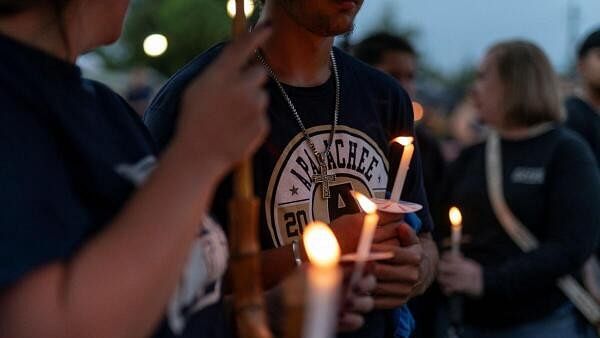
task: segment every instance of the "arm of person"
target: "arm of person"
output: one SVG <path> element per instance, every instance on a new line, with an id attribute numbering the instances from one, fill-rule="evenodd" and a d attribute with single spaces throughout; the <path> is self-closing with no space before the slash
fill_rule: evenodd
<path id="1" fill-rule="evenodd" d="M 446 254 L 440 265 L 440 282 L 447 293 L 461 292 L 494 300 L 515 299 L 555 285 L 557 278 L 578 271 L 596 247 L 600 226 L 600 215 L 597 208 L 600 203 L 600 179 L 597 168 L 590 152 L 580 141 L 574 140 L 560 145 L 552 165 L 547 170 L 546 176 L 548 189 L 546 214 L 544 220 L 547 227 L 547 235 L 536 249 L 496 266 L 481 265 L 463 257 L 454 258 Z"/>
<path id="2" fill-rule="evenodd" d="M 151 332 L 152 327 L 157 323 L 168 299 L 178 281 L 182 267 L 208 201 L 215 180 L 222 169 L 215 165 L 202 166 L 202 176 L 188 162 L 186 153 L 175 150 L 166 154 L 161 164 L 144 187 L 129 201 L 128 205 L 104 231 L 89 242 L 71 260 L 51 262 L 32 271 L 0 294 L 0 330 L 9 337 L 78 337 L 91 336 L 114 337 L 140 337 Z M 169 224 L 169 232 L 164 228 Z"/>
<path id="3" fill-rule="evenodd" d="M 274 287 L 293 272 L 296 268 L 295 259 L 291 244 L 277 248 L 266 250 L 261 253 L 263 286 L 267 289 Z M 364 218 L 364 214 L 353 214 L 343 216 L 335 220 L 331 223 L 331 227 L 339 242 L 342 254 L 352 253 L 355 252 L 361 234 Z M 395 219 L 384 218 L 380 219 L 379 226 L 382 230 L 377 232 L 374 239 L 375 242 L 382 242 L 396 238 L 397 234 L 396 229 L 399 225 L 399 221 Z M 303 262 L 307 262 L 308 260 L 302 241 L 298 241 L 300 257 Z"/>
<path id="4" fill-rule="evenodd" d="M 261 84 L 267 79 L 264 73 L 252 68 L 242 71 L 247 57 L 266 37 L 266 30 L 261 30 L 233 44 L 209 74 L 197 80 L 186 95 L 190 97 L 182 106 L 183 120 L 179 125 L 177 138 L 163 156 L 161 163 L 149 179 L 134 195 L 106 228 L 81 246 L 75 254 L 65 259 L 56 257 L 51 261 L 36 266 L 0 291 L 0 332 L 7 337 L 143 337 L 151 334 L 179 280 L 181 270 L 217 182 L 231 165 L 257 147 L 267 128 L 263 114 L 267 103 Z M 2 200 L 13 198 L 21 209 L 13 214 L 25 216 L 28 202 L 40 202 L 38 193 L 25 194 L 16 191 L 15 196 L 1 195 Z M 211 143 L 197 137 L 205 132 L 223 134 L 222 141 L 233 139 L 214 150 Z M 2 144 L 4 150 L 16 152 L 29 138 L 25 136 Z M 18 181 L 43 182 L 39 177 L 23 178 L 17 166 L 3 167 L 3 172 L 21 177 Z M 2 215 L 2 228 L 10 229 L 15 226 L 9 222 L 20 218 Z M 217 131 L 203 130 L 216 123 L 223 128 Z M 238 119 L 222 118 L 224 110 L 233 114 Z M 62 206 L 47 202 L 58 209 L 48 214 L 59 213 Z M 232 93 L 225 101 L 220 93 Z M 203 98 L 201 105 L 193 103 L 199 97 Z M 28 154 L 28 159 L 35 159 L 37 154 Z M 59 186 L 66 194 L 69 187 Z M 56 164 L 41 162 L 44 167 Z M 233 66 L 223 69 L 223 63 Z M 16 160 L 22 159 L 21 155 L 15 155 Z M 236 138 L 226 137 L 235 133 Z"/>

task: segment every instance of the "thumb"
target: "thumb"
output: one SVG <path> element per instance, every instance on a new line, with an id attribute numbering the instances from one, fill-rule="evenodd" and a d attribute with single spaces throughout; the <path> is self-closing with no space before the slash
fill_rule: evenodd
<path id="1" fill-rule="evenodd" d="M 272 31 L 269 25 L 257 27 L 254 31 L 244 33 L 233 41 L 227 46 L 225 47 L 220 56 L 215 62 L 219 67 L 224 66 L 228 66 L 224 69 L 231 69 L 237 71 L 243 67 L 254 52 L 261 44 L 265 42 L 270 35 Z"/>
<path id="2" fill-rule="evenodd" d="M 409 246 L 414 245 L 419 243 L 420 241 L 414 230 L 407 224 L 405 223 L 401 223 L 399 227 L 398 225 L 397 232 L 398 236 L 401 246 Z"/>

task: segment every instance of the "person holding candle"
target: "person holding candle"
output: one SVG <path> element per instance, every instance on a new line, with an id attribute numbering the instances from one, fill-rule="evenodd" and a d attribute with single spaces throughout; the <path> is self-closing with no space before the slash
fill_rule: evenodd
<path id="1" fill-rule="evenodd" d="M 227 251 L 222 232 L 209 220 L 202 221 L 217 183 L 234 164 L 254 151 L 269 127 L 264 114 L 268 98 L 262 86 L 267 77 L 260 67 L 245 67 L 246 59 L 269 34 L 269 28 L 260 28 L 232 43 L 203 75 L 193 79 L 180 102 L 178 128 L 173 141 L 158 161 L 153 141 L 139 118 L 123 99 L 100 83 L 82 78 L 75 61 L 79 55 L 118 39 L 129 0 L 0 0 L 0 152 L 3 158 L 0 168 L 0 335 L 4 337 L 150 337 L 165 337 L 164 330 L 157 330 L 162 318 L 179 323 L 180 317 L 197 315 L 205 294 L 219 280 L 225 269 Z M 210 335 L 221 318 L 219 311 L 201 314 L 210 324 L 204 332 Z M 196 300 L 184 308 L 176 306 L 189 295 Z"/>
<path id="2" fill-rule="evenodd" d="M 356 190 L 370 197 L 385 198 L 386 191 L 392 186 L 394 168 L 389 166 L 389 157 L 400 157 L 399 153 L 390 153 L 389 141 L 398 136 L 413 136 L 413 118 L 411 100 L 394 79 L 362 63 L 333 46 L 333 37 L 351 30 L 354 18 L 362 4 L 362 0 L 265 0 L 258 23 L 272 22 L 274 33 L 267 43 L 257 51 L 255 61 L 267 70 L 271 79 L 266 87 L 272 98 L 268 111 L 272 126 L 271 133 L 254 158 L 254 181 L 257 194 L 261 201 L 261 230 L 263 249 L 263 280 L 267 288 L 273 287 L 296 269 L 296 258 L 304 258 L 301 245 L 296 245 L 306 225 L 315 219 L 330 224 L 339 240 L 343 253 L 355 252 L 364 217 L 350 192 Z M 374 249 L 395 252 L 394 259 L 376 264 L 374 272 L 379 284 L 373 295 L 377 310 L 366 317 L 366 325 L 353 335 L 363 337 L 382 337 L 390 327 L 392 309 L 404 304 L 410 298 L 426 289 L 432 280 L 438 254 L 429 232 L 433 229 L 424 192 L 419 149 L 416 147 L 401 198 L 424 205 L 418 215 L 424 224 L 419 235 L 397 219 L 383 216 L 376 231 Z M 224 47 L 220 44 L 199 56 L 170 80 L 160 92 L 145 115 L 145 121 L 160 146 L 166 147 L 170 142 L 181 94 L 191 78 L 211 64 Z M 226 224 L 228 203 L 232 195 L 229 179 L 220 187 L 214 202 L 214 212 L 222 223 Z"/>
<path id="3" fill-rule="evenodd" d="M 507 205 L 514 215 L 537 239 L 539 246 L 526 253 L 514 242 L 496 216 L 487 187 L 486 177 L 492 172 L 486 170 L 486 144 L 479 144 L 465 149 L 451 168 L 444 200 L 451 206 L 457 206 L 462 213 L 463 230 L 471 240 L 462 247 L 462 256 L 447 251 L 440 260 L 438 281 L 446 294 L 465 294 L 464 311 L 465 337 L 541 337 L 586 337 L 589 333 L 588 327 L 556 284 L 559 278 L 569 274 L 577 275 L 583 264 L 595 248 L 600 229 L 600 178 L 591 150 L 580 138 L 560 125 L 562 118 L 557 80 L 545 53 L 528 41 L 507 41 L 491 46 L 480 65 L 473 91 L 480 118 L 499 135 L 503 195 Z M 449 223 L 439 229 L 447 233 L 451 228 Z"/>
<path id="4" fill-rule="evenodd" d="M 410 42 L 403 37 L 381 32 L 368 36 L 352 48 L 353 55 L 362 61 L 390 75 L 397 80 L 413 101 L 418 99 L 421 93 L 417 91 L 416 80 L 419 76 L 418 71 L 419 55 Z M 446 164 L 438 140 L 433 136 L 424 122 L 427 118 L 426 113 L 421 120 L 416 121 L 415 132 L 415 143 L 419 144 L 421 154 L 424 184 L 430 208 L 435 224 L 439 202 L 439 197 L 443 183 Z"/>
<path id="5" fill-rule="evenodd" d="M 418 98 L 416 82 L 417 75 L 418 57 L 417 53 L 409 41 L 403 37 L 381 32 L 369 36 L 357 44 L 352 49 L 353 55 L 362 61 L 392 76 L 407 92 L 413 101 Z M 442 154 L 439 142 L 432 136 L 424 122 L 421 120 L 416 122 L 414 143 L 418 143 L 422 160 L 423 178 L 428 202 L 434 222 L 438 222 L 436 218 L 440 203 L 440 195 L 444 180 L 446 164 Z M 433 287 L 425 294 L 412 300 L 409 306 L 414 317 L 414 321 L 406 312 L 401 317 L 407 332 L 414 331 L 414 338 L 428 338 L 434 336 L 435 328 L 430 319 L 435 318 L 437 310 L 436 306 L 440 296 L 437 288 Z M 412 143 L 411 139 L 404 136 L 393 140 L 398 143 Z M 396 198 L 394 189 L 402 190 L 399 186 L 392 189 L 392 199 Z M 408 154 L 403 145 L 402 157 Z M 393 183 L 399 183 L 399 177 Z"/>

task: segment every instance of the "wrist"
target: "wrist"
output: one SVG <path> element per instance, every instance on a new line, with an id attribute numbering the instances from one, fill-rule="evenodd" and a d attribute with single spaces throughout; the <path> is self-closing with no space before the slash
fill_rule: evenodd
<path id="1" fill-rule="evenodd" d="M 302 260 L 300 250 L 300 244 L 298 239 L 296 239 L 292 241 L 292 245 L 291 245 L 294 262 L 297 267 L 299 267 L 301 266 L 303 261 Z"/>
<path id="2" fill-rule="evenodd" d="M 213 153 L 215 148 L 206 143 L 199 145 L 195 142 L 189 142 L 180 137 L 176 136 L 169 146 L 162 159 L 164 162 L 171 161 L 177 165 L 183 175 L 188 174 L 194 176 L 203 176 L 212 180 L 219 180 L 224 176 L 228 168 L 227 164 L 223 157 Z"/>
<path id="3" fill-rule="evenodd" d="M 483 270 L 482 266 L 476 263 L 475 264 L 475 275 L 473 279 L 473 296 L 478 297 L 479 297 L 483 296 L 484 286 L 484 277 Z"/>
<path id="4" fill-rule="evenodd" d="M 432 262 L 430 258 L 427 254 L 423 254 L 423 258 L 419 267 L 420 271 L 420 276 L 418 284 L 415 289 L 414 296 L 422 295 L 428 288 L 433 281 L 435 272 Z"/>

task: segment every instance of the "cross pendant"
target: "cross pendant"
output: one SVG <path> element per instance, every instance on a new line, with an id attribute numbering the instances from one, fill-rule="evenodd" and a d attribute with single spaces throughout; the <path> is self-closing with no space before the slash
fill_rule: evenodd
<path id="1" fill-rule="evenodd" d="M 329 199 L 331 196 L 329 184 L 336 181 L 336 174 L 328 174 L 328 169 L 323 157 L 323 154 L 318 154 L 317 159 L 319 163 L 319 174 L 313 175 L 311 179 L 313 183 L 322 183 L 322 195 L 323 199 Z"/>

